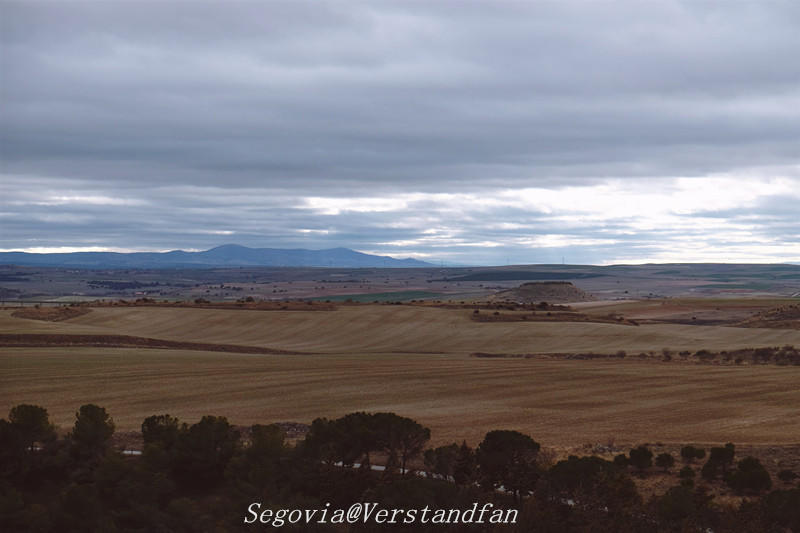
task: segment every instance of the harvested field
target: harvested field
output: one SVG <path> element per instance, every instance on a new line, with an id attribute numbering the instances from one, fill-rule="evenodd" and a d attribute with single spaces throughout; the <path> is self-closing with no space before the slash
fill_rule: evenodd
<path id="1" fill-rule="evenodd" d="M 92 335 L 70 334 L 0 334 L 0 347 L 84 347 L 125 348 L 129 347 L 177 349 L 259 354 L 296 354 L 299 353 L 253 346 L 182 342 L 123 335 Z"/>
<path id="2" fill-rule="evenodd" d="M 187 308 L 127 307 L 94 308 L 92 313 L 62 322 L 41 322 L 11 317 L 8 311 L 0 311 L 0 333 L 120 334 L 186 342 L 259 346 L 292 351 L 331 353 L 440 353 L 469 354 L 474 352 L 511 353 L 550 353 L 583 352 L 613 353 L 621 349 L 631 353 L 669 348 L 673 350 L 731 350 L 746 347 L 800 345 L 800 330 L 743 328 L 673 324 L 646 324 L 638 327 L 605 323 L 567 322 L 505 322 L 477 323 L 470 319 L 471 310 L 434 308 L 417 306 L 358 305 L 343 306 L 333 312 L 270 312 Z"/>
<path id="3" fill-rule="evenodd" d="M 800 345 L 799 330 L 661 324 L 627 325 L 585 322 L 473 322 L 473 310 L 403 305 L 345 305 L 329 312 L 132 306 L 95 307 L 87 314 L 56 322 L 16 318 L 9 309 L 0 311 L 0 335 L 45 335 L 34 339 L 45 347 L 0 347 L 0 411 L 24 401 L 47 406 L 57 423 L 68 428 L 78 406 L 89 401 L 108 407 L 121 429 L 136 429 L 146 415 L 168 412 L 191 422 L 206 414 L 223 414 L 238 424 L 280 421 L 308 423 L 317 416 L 336 417 L 356 410 L 393 411 L 430 426 L 436 443 L 466 438 L 475 445 L 489 429 L 508 428 L 527 432 L 547 446 L 572 446 L 614 438 L 626 442 L 728 442 L 759 444 L 784 444 L 800 442 L 800 420 L 794 415 L 800 398 L 797 367 L 701 365 L 645 359 L 485 358 L 469 356 L 476 352 L 496 354 L 610 353 L 673 350 L 734 350 L 747 347 Z M 52 346 L 48 341 L 68 338 L 86 340 L 83 346 Z M 268 355 L 269 350 L 307 352 L 299 355 Z M 120 341 L 99 346 L 90 344 L 98 339 Z M 146 338 L 137 345 L 131 338 Z M 261 355 L 236 352 L 259 351 Z"/>
<path id="4" fill-rule="evenodd" d="M 760 312 L 748 319 L 737 325 L 744 327 L 765 327 L 795 329 L 800 329 L 800 305 L 791 304 Z"/>
<path id="5" fill-rule="evenodd" d="M 58 307 L 41 307 L 25 308 L 12 312 L 13 317 L 19 318 L 48 321 L 56 322 L 66 320 L 89 313 L 91 309 L 84 307 L 74 307 L 60 306 Z"/>
<path id="6" fill-rule="evenodd" d="M 800 441 L 800 420 L 795 414 L 800 398 L 795 368 L 698 366 L 641 361 L 516 359 L 484 359 L 452 355 L 412 355 L 408 354 L 279 356 L 131 348 L 5 348 L 0 351 L 0 404 L 3 411 L 23 401 L 45 405 L 58 425 L 69 427 L 79 406 L 90 401 L 107 407 L 121 430 L 136 429 L 147 415 L 167 412 L 192 422 L 205 414 L 224 414 L 237 424 L 279 421 L 309 422 L 317 416 L 337 417 L 356 410 L 391 411 L 414 418 L 430 427 L 436 444 L 464 438 L 475 445 L 489 429 L 506 428 L 528 432 L 545 446 L 573 446 L 588 442 L 728 442 L 740 444 L 788 444 Z"/>
<path id="7" fill-rule="evenodd" d="M 596 302 L 584 302 L 571 304 L 575 310 L 589 314 L 601 316 L 611 313 L 620 314 L 640 322 L 744 326 L 746 322 L 776 308 L 792 307 L 798 301 L 794 299 L 712 298 L 673 298 L 665 299 L 631 300 Z M 752 327 L 782 327 L 773 320 L 765 320 L 758 323 L 751 323 Z"/>

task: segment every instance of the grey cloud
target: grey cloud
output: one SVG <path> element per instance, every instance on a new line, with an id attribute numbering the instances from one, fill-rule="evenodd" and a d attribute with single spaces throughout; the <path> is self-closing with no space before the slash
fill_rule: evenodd
<path id="1" fill-rule="evenodd" d="M 792 1 L 717 4 L 675 1 L 652 2 L 270 2 L 264 3 L 4 2 L 0 36 L 0 151 L 3 179 L 11 192 L 0 205 L 1 247 L 25 247 L 30 240 L 76 245 L 87 242 L 157 248 L 202 247 L 228 242 L 256 245 L 324 247 L 338 245 L 377 249 L 382 242 L 417 240 L 426 228 L 389 227 L 393 220 L 427 220 L 430 227 L 453 225 L 466 242 L 498 240 L 521 259 L 550 258 L 554 251 L 514 245 L 517 234 L 617 235 L 618 245 L 577 247 L 585 260 L 597 261 L 624 249 L 639 253 L 622 232 L 628 222 L 611 217 L 598 228 L 563 227 L 534 210 L 511 208 L 468 212 L 449 223 L 435 202 L 398 213 L 344 213 L 334 217 L 302 208 L 304 196 L 351 198 L 422 192 L 459 192 L 490 195 L 505 189 L 599 184 L 617 176 L 634 181 L 677 176 L 749 175 L 766 168 L 795 177 L 800 151 L 800 6 Z M 52 189 L 139 199 L 137 205 L 14 206 L 15 190 L 41 195 Z M 755 207 L 764 229 L 791 239 L 792 214 L 777 203 Z M 507 251 L 419 245 L 401 251 L 460 256 L 500 257 Z M 522 225 L 518 230 L 486 230 L 487 217 Z M 325 230 L 329 233 L 297 233 L 299 229 Z"/>

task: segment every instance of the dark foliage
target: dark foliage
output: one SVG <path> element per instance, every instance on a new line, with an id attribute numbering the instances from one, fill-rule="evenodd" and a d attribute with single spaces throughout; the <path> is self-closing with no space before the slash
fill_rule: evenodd
<path id="1" fill-rule="evenodd" d="M 730 473 L 726 478 L 726 483 L 739 494 L 763 492 L 771 488 L 772 482 L 769 474 L 757 458 L 747 457 L 739 461 L 736 470 Z"/>
<path id="2" fill-rule="evenodd" d="M 389 525 L 303 525 L 283 527 L 288 531 L 432 531 L 441 532 L 478 531 L 494 532 L 681 531 L 800 531 L 800 488 L 763 494 L 769 487 L 769 477 L 755 458 L 745 458 L 732 469 L 733 445 L 714 450 L 709 460 L 735 489 L 752 496 L 738 510 L 714 507 L 704 487 L 678 486 L 644 504 L 622 460 L 611 462 L 595 457 L 570 457 L 545 470 L 537 462 L 540 446 L 531 437 L 515 431 L 490 431 L 475 451 L 464 442 L 431 449 L 424 454 L 428 477 L 403 474 L 401 464 L 419 456 L 430 433 L 415 421 L 389 413 L 356 413 L 334 420 L 318 419 L 305 440 L 288 446 L 282 428 L 276 425 L 256 425 L 239 431 L 223 417 L 207 416 L 191 425 L 165 414 L 145 418 L 141 434 L 146 447 L 142 456 L 124 456 L 109 445 L 115 424 L 104 408 L 89 404 L 78 409 L 74 430 L 64 439 L 54 438 L 46 410 L 36 406 L 16 406 L 7 420 L 0 420 L 0 530 L 18 532 L 217 532 L 252 531 L 262 526 L 242 523 L 251 502 L 261 502 L 264 509 L 299 509 L 346 508 L 356 502 L 374 502 L 385 508 L 415 508 L 464 509 L 490 502 L 503 509 L 520 509 L 517 525 L 472 527 L 442 524 Z M 384 472 L 368 468 L 370 453 L 397 466 Z M 649 456 L 641 446 L 632 450 L 632 459 Z M 680 473 L 686 479 L 693 470 L 687 465 Z"/>
<path id="3" fill-rule="evenodd" d="M 705 449 L 701 448 L 697 448 L 690 445 L 688 445 L 681 448 L 680 454 L 684 461 L 688 462 L 692 462 L 696 459 L 703 459 L 706 454 Z"/>
<path id="4" fill-rule="evenodd" d="M 717 447 L 711 448 L 708 460 L 701 470 L 701 474 L 703 478 L 710 481 L 716 479 L 720 474 L 725 475 L 733 464 L 735 452 L 735 447 L 732 443 L 728 443 L 723 447 Z"/>
<path id="5" fill-rule="evenodd" d="M 89 459 L 95 459 L 103 455 L 106 451 L 109 441 L 115 430 L 114 422 L 105 409 L 93 404 L 88 404 L 80 407 L 76 415 L 76 420 L 71 434 L 74 452 L 81 457 Z"/>
<path id="6" fill-rule="evenodd" d="M 502 486 L 507 491 L 511 492 L 518 498 L 532 490 L 540 474 L 540 470 L 536 461 L 540 445 L 529 436 L 516 431 L 506 430 L 497 430 L 488 432 L 477 449 L 476 455 L 480 473 L 480 481 L 482 486 L 487 489 L 494 489 Z"/>
<path id="7" fill-rule="evenodd" d="M 643 445 L 630 450 L 629 455 L 629 463 L 641 472 L 643 472 L 652 465 L 653 453 L 645 446 Z"/>
<path id="8" fill-rule="evenodd" d="M 655 464 L 666 472 L 674 465 L 675 461 L 674 457 L 668 453 L 661 453 L 656 457 Z"/>

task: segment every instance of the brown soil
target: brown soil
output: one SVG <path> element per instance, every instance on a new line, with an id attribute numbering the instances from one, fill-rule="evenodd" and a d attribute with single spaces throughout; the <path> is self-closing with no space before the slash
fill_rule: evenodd
<path id="1" fill-rule="evenodd" d="M 783 306 L 765 311 L 759 312 L 752 317 L 737 324 L 737 326 L 744 327 L 767 328 L 794 329 L 800 329 L 800 304 L 796 305 L 791 305 Z"/>
<path id="2" fill-rule="evenodd" d="M 722 299 L 676 298 L 674 299 L 655 299 L 581 303 L 573 305 L 577 310 L 593 315 L 622 314 L 642 324 L 679 324 L 705 326 L 711 325 L 779 329 L 800 329 L 800 308 L 794 301 L 785 299 Z"/>
<path id="3" fill-rule="evenodd" d="M 139 307 L 97 307 L 89 314 L 61 322 L 24 320 L 9 316 L 10 312 L 0 311 L 0 333 L 26 333 L 127 335 L 183 342 L 259 346 L 299 352 L 330 353 L 424 353 L 439 352 L 467 354 L 475 352 L 522 353 L 582 353 L 589 352 L 614 353 L 623 349 L 629 354 L 670 349 L 674 353 L 688 350 L 693 353 L 701 349 L 716 351 L 741 349 L 750 346 L 800 346 L 800 330 L 718 327 L 665 324 L 643 324 L 636 328 L 616 323 L 555 321 L 541 322 L 475 322 L 470 319 L 471 311 L 400 305 L 342 305 L 334 312 L 270 312 L 191 308 Z"/>
<path id="4" fill-rule="evenodd" d="M 578 302 L 589 301 L 593 299 L 590 295 L 574 286 L 571 282 L 535 282 L 525 283 L 514 289 L 500 291 L 494 295 L 494 299 L 499 300 L 506 300 L 525 303 L 542 302 Z"/>
<path id="5" fill-rule="evenodd" d="M 41 307 L 23 308 L 16 311 L 11 314 L 13 317 L 27 319 L 56 322 L 66 320 L 90 313 L 90 309 L 83 307 L 69 307 L 61 306 L 59 307 Z"/>
<path id="6" fill-rule="evenodd" d="M 122 335 L 53 334 L 0 334 L 0 347 L 56 347 L 60 346 L 79 347 L 144 348 L 163 349 L 198 350 L 204 351 L 261 354 L 299 354 L 300 352 L 273 349 L 264 347 L 171 341 L 151 338 Z"/>
<path id="7" fill-rule="evenodd" d="M 473 321 L 480 322 L 591 322 L 638 326 L 638 322 L 618 316 L 611 315 L 605 316 L 598 316 L 572 312 L 555 312 L 549 311 L 545 312 L 513 313 L 503 313 L 497 311 L 493 312 L 473 312 L 470 316 Z"/>
<path id="8" fill-rule="evenodd" d="M 336 311 L 337 305 L 330 302 L 310 301 L 262 301 L 256 300 L 251 302 L 246 300 L 234 302 L 212 302 L 199 298 L 194 301 L 166 302 L 145 298 L 132 301 L 122 300 L 111 302 L 91 302 L 83 305 L 94 307 L 155 307 L 236 310 L 286 311 Z"/>

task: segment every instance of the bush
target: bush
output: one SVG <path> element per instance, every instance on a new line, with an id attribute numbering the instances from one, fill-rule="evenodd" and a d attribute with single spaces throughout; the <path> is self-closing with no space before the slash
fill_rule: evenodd
<path id="1" fill-rule="evenodd" d="M 630 450 L 629 454 L 630 460 L 630 464 L 635 467 L 641 472 L 653 465 L 652 462 L 653 453 L 645 446 L 643 445 Z"/>
<path id="2" fill-rule="evenodd" d="M 627 473 L 614 464 L 595 456 L 585 457 L 570 456 L 567 460 L 560 461 L 549 470 L 544 479 L 537 487 L 537 495 L 528 500 L 532 501 L 553 498 L 557 501 L 568 499 L 581 502 L 575 509 L 582 507 L 584 512 L 589 512 L 594 531 L 627 530 L 618 523 L 620 516 L 633 507 L 642 504 L 634 483 Z M 610 519 L 615 527 L 609 530 L 610 523 L 603 527 L 596 523 L 599 517 L 617 517 Z M 554 524 L 546 531 L 565 531 L 563 517 L 560 524 Z M 524 531 L 545 531 L 538 523 L 536 527 L 532 527 Z M 592 508 L 598 514 L 591 514 Z M 543 498 L 539 498 L 541 488 Z"/>
<path id="3" fill-rule="evenodd" d="M 751 457 L 747 457 L 739 461 L 737 470 L 731 473 L 726 479 L 727 484 L 739 494 L 750 493 L 758 493 L 770 489 L 772 484 L 770 476 L 758 459 Z"/>
<path id="4" fill-rule="evenodd" d="M 794 489 L 792 490 L 777 490 L 769 493 L 765 498 L 765 513 L 769 521 L 775 524 L 782 526 L 790 531 L 800 531 L 800 489 Z"/>
<path id="5" fill-rule="evenodd" d="M 628 458 L 625 454 L 619 454 L 615 456 L 613 460 L 613 464 L 619 467 L 623 468 L 627 467 L 630 463 L 629 459 Z"/>
<path id="6" fill-rule="evenodd" d="M 699 460 L 701 460 L 705 458 L 706 454 L 706 450 L 703 448 L 695 448 L 695 458 Z"/>
<path id="7" fill-rule="evenodd" d="M 690 445 L 688 445 L 681 448 L 680 454 L 683 459 L 687 462 L 691 462 L 695 459 L 703 459 L 706 454 L 705 449 L 701 448 L 697 448 Z"/>
<path id="8" fill-rule="evenodd" d="M 693 514 L 696 510 L 695 500 L 693 492 L 689 487 L 683 486 L 671 487 L 658 501 L 658 513 L 661 518 L 668 522 L 678 522 L 682 521 Z"/>
<path id="9" fill-rule="evenodd" d="M 709 459 L 703 467 L 701 473 L 704 479 L 713 480 L 717 478 L 720 473 L 726 474 L 729 468 L 733 463 L 735 452 L 735 447 L 732 443 L 728 443 L 723 447 L 715 447 L 711 448 Z"/>
<path id="10" fill-rule="evenodd" d="M 666 472 L 673 466 L 675 462 L 674 458 L 671 454 L 667 453 L 660 453 L 656 458 L 655 464 L 662 469 Z"/>

